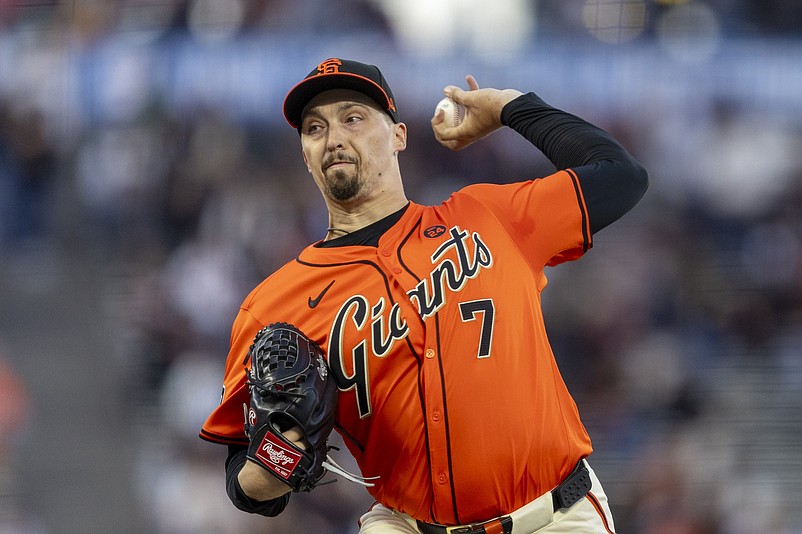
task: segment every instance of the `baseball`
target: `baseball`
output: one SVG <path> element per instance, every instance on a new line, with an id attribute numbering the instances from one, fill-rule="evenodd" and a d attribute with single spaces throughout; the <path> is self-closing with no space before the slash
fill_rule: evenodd
<path id="1" fill-rule="evenodd" d="M 440 109 L 444 109 L 444 122 L 447 126 L 456 127 L 463 121 L 465 114 L 465 107 L 462 105 L 457 103 L 448 97 L 444 97 L 437 105 L 435 109 L 435 113 Z"/>

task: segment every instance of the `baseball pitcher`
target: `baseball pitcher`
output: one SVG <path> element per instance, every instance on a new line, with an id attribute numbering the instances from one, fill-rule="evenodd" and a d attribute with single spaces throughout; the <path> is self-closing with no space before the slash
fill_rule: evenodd
<path id="1" fill-rule="evenodd" d="M 365 486 L 377 503 L 360 518 L 360 533 L 612 533 L 615 528 L 605 492 L 587 460 L 593 449 L 576 406 L 559 372 L 546 332 L 540 297 L 547 284 L 545 268 L 582 257 L 591 248 L 595 234 L 630 210 L 644 194 L 649 179 L 643 167 L 610 135 L 580 118 L 550 106 L 533 93 L 479 87 L 473 76 L 466 76 L 467 90 L 448 85 L 443 92 L 461 111 L 455 120 L 438 110 L 430 122 L 436 139 L 448 149 L 460 150 L 503 127 L 513 129 L 550 159 L 557 171 L 545 177 L 528 176 L 501 184 L 475 183 L 455 192 L 439 206 L 420 205 L 405 196 L 398 155 L 406 149 L 408 132 L 388 82 L 376 66 L 334 57 L 322 62 L 287 93 L 283 108 L 287 122 L 298 131 L 303 161 L 326 202 L 329 218 L 325 235 L 263 281 L 245 299 L 233 324 L 222 399 L 201 430 L 201 438 L 230 446 L 226 467 L 227 493 L 237 508 L 269 516 L 282 512 L 292 492 L 311 491 L 322 478 L 340 473 Z M 332 427 L 339 432 L 359 467 L 360 474 L 342 473 L 324 443 Z"/>

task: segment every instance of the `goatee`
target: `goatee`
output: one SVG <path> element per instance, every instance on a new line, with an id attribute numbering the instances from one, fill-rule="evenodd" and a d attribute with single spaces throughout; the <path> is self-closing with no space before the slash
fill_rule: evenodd
<path id="1" fill-rule="evenodd" d="M 360 191 L 360 184 L 358 175 L 349 176 L 344 172 L 337 171 L 334 176 L 334 180 L 329 182 L 328 189 L 332 198 L 339 201 L 346 201 L 355 197 Z"/>

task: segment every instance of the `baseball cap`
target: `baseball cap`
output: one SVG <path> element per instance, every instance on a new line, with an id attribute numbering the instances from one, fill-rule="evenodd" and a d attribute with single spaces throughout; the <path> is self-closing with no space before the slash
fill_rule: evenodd
<path id="1" fill-rule="evenodd" d="M 378 67 L 351 60 L 335 58 L 329 58 L 321 63 L 314 69 L 300 82 L 291 89 L 285 98 L 283 108 L 285 118 L 292 127 L 300 129 L 303 110 L 310 101 L 317 95 L 325 91 L 333 89 L 349 89 L 363 93 L 375 101 L 392 119 L 396 123 L 400 121 L 396 108 L 392 92 L 384 77 Z"/>

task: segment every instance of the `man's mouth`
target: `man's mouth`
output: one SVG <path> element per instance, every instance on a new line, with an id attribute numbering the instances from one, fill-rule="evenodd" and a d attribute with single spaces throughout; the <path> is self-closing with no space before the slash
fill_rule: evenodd
<path id="1" fill-rule="evenodd" d="M 341 157 L 330 161 L 325 162 L 323 166 L 324 171 L 333 168 L 337 168 L 342 167 L 346 165 L 352 165 L 356 163 L 355 161 L 349 158 L 346 159 Z"/>
<path id="2" fill-rule="evenodd" d="M 348 161 L 337 161 L 329 163 L 323 168 L 327 170 L 329 169 L 342 167 L 346 165 L 351 165 L 352 163 Z"/>

